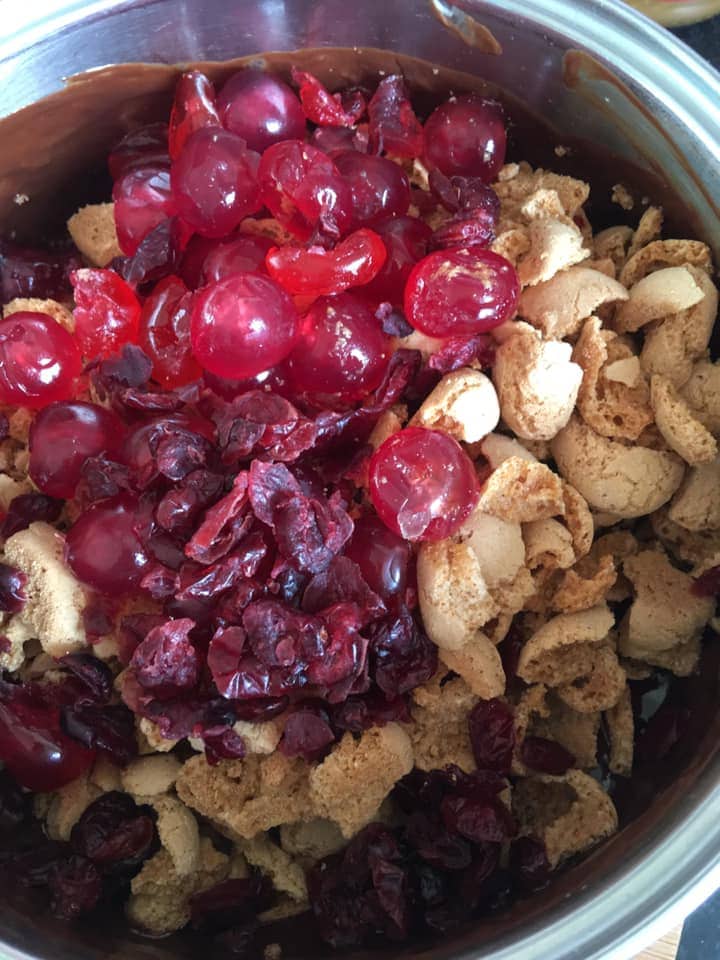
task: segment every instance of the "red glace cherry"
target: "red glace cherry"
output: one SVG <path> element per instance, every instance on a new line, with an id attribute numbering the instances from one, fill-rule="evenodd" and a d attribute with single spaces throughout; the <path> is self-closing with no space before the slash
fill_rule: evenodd
<path id="1" fill-rule="evenodd" d="M 102 593 L 111 596 L 128 593 L 138 586 L 148 562 L 148 558 L 134 529 L 137 522 L 137 505 L 130 497 L 122 496 L 117 498 L 96 503 L 83 513 L 67 533 L 65 548 L 65 561 L 79 580 Z"/>
<path id="2" fill-rule="evenodd" d="M 410 427 L 393 435 L 382 444 L 371 458 L 369 469 L 370 496 L 378 515 L 390 529 L 410 541 L 428 540 L 435 541 L 442 540 L 454 533 L 471 513 L 479 498 L 480 486 L 473 463 L 455 440 L 440 431 Z"/>
<path id="3" fill-rule="evenodd" d="M 319 149 L 298 140 L 287 140 L 268 148 L 263 154 L 258 171 L 258 181 L 262 201 L 281 224 L 302 240 L 307 240 L 316 228 L 331 237 L 341 236 L 351 227 L 353 212 L 352 192 L 349 185 L 331 159 Z"/>
<path id="4" fill-rule="evenodd" d="M 459 247 L 430 254 L 416 264 L 407 280 L 404 297 L 405 312 L 409 323 L 415 328 L 432 337 L 470 336 L 489 331 L 514 315 L 519 297 L 519 284 L 514 267 L 501 256 L 480 247 Z"/>
<path id="5" fill-rule="evenodd" d="M 386 255 L 385 245 L 378 234 L 368 229 L 360 229 L 341 241 L 330 252 L 322 247 L 303 248 L 289 245 L 272 248 L 265 259 L 268 273 L 292 295 L 318 296 L 339 293 L 349 288 L 366 284 L 376 276 L 385 261 Z"/>
<path id="6" fill-rule="evenodd" d="M 140 304 L 133 290 L 115 271 L 108 269 L 80 269 L 71 273 L 75 304 L 73 313 L 75 321 L 75 336 L 79 343 L 83 354 L 88 358 L 105 357 L 118 351 L 123 344 L 137 341 L 140 317 Z"/>
<path id="7" fill-rule="evenodd" d="M 377 320 L 363 301 L 348 292 L 332 297 L 322 297 L 315 301 L 301 320 L 297 343 L 284 365 L 290 390 L 329 405 L 346 405 L 362 398 L 381 383 L 389 358 L 389 344 Z"/>
<path id="8" fill-rule="evenodd" d="M 296 309 L 288 294 L 270 278 L 252 273 L 238 273 L 211 284 L 196 293 L 191 320 L 191 338 L 193 353 L 203 368 L 218 376 L 233 379 L 252 377 L 274 366 L 286 357 L 295 343 L 298 321 Z"/>
<path id="9" fill-rule="evenodd" d="M 217 127 L 202 127 L 189 136 L 172 165 L 171 174 L 172 193 L 177 213 L 187 225 L 203 236 L 215 238 L 224 237 L 238 226 L 242 219 L 260 208 L 256 175 L 258 159 L 257 154 L 248 149 L 244 141 L 234 134 Z"/>
<path id="10" fill-rule="evenodd" d="M 174 160 L 180 153 L 187 138 L 198 129 L 208 126 L 220 126 L 220 121 L 215 102 L 215 93 L 212 83 L 202 72 L 194 70 L 183 73 L 176 86 L 173 106 L 171 111 L 168 138 L 169 157 Z"/>
<path id="11" fill-rule="evenodd" d="M 390 600 L 395 597 L 403 599 L 408 582 L 408 572 L 412 551 L 409 543 L 387 527 L 377 515 L 365 514 L 356 520 L 352 536 L 345 549 L 345 555 L 357 563 L 368 586 L 384 600 Z"/>
<path id="12" fill-rule="evenodd" d="M 190 321 L 193 296 L 179 277 L 172 275 L 165 278 L 158 283 L 143 304 L 140 322 L 140 344 L 153 363 L 152 377 L 166 387 L 173 388 L 195 380 L 200 376 L 201 370 L 191 351 L 190 340 Z"/>
<path id="13" fill-rule="evenodd" d="M 384 242 L 387 253 L 386 260 L 374 279 L 361 290 L 370 297 L 400 306 L 403 302 L 403 293 L 406 281 L 414 265 L 427 254 L 433 235 L 431 228 L 422 220 L 409 216 L 397 216 L 378 225 L 374 228 Z"/>
<path id="14" fill-rule="evenodd" d="M 35 408 L 40 408 L 54 401 L 72 397 L 75 381 L 82 369 L 81 355 L 75 338 L 51 317 L 43 313 L 22 311 L 11 315 L 0 321 L 0 402 Z"/>
<path id="15" fill-rule="evenodd" d="M 489 183 L 496 177 L 505 160 L 506 142 L 505 121 L 501 105 L 496 101 L 470 94 L 450 100 L 438 107 L 427 120 L 425 126 L 425 157 L 430 166 L 437 166 L 445 175 L 477 176 Z"/>
<path id="16" fill-rule="evenodd" d="M 287 84 L 275 77 L 262 71 L 246 70 L 231 76 L 219 92 L 217 104 L 222 124 L 231 132 L 243 138 L 250 149 L 261 153 L 270 146 L 281 141 L 301 139 L 305 137 L 306 127 L 305 117 L 299 99 Z"/>
<path id="17" fill-rule="evenodd" d="M 410 203 L 410 184 L 406 174 L 399 165 L 384 157 L 368 155 L 354 150 L 348 150 L 334 157 L 335 164 L 350 186 L 352 194 L 354 221 L 357 226 L 369 226 L 373 227 L 390 219 L 407 213 Z"/>
<path id="18" fill-rule="evenodd" d="M 82 467 L 88 457 L 104 455 L 109 459 L 118 460 L 122 447 L 125 429 L 118 417 L 110 410 L 93 403 L 74 401 L 52 403 L 38 413 L 31 426 L 29 438 L 29 474 L 38 488 L 50 496 L 58 498 L 72 498 L 81 476 Z"/>
<path id="19" fill-rule="evenodd" d="M 240 233 L 233 239 L 214 246 L 205 257 L 202 268 L 203 282 L 209 283 L 224 279 L 233 274 L 243 272 L 266 272 L 265 259 L 268 252 L 274 245 L 270 238 L 259 235 Z"/>
<path id="20" fill-rule="evenodd" d="M 135 254 L 143 239 L 156 227 L 174 213 L 170 185 L 170 171 L 165 165 L 131 167 L 118 178 L 114 185 L 112 195 L 114 205 L 113 209 L 119 244 L 123 252 L 129 256 Z"/>

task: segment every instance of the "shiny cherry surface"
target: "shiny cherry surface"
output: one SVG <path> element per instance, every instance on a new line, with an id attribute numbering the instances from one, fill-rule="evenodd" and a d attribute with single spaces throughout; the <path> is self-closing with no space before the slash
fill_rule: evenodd
<path id="1" fill-rule="evenodd" d="M 271 277 L 279 283 L 292 295 L 317 296 L 339 293 L 351 287 L 361 286 L 372 280 L 378 273 L 386 259 L 385 245 L 377 233 L 365 228 L 353 232 L 329 251 L 321 247 L 306 248 L 287 245 L 271 249 L 266 258 L 267 269 Z"/>
<path id="2" fill-rule="evenodd" d="M 355 225 L 373 227 L 393 217 L 406 214 L 410 204 L 410 184 L 407 176 L 399 165 L 385 157 L 363 154 L 355 150 L 350 150 L 333 157 L 336 166 L 349 183 L 352 193 L 354 221 Z"/>
<path id="3" fill-rule="evenodd" d="M 352 536 L 345 549 L 345 554 L 359 566 L 365 580 L 372 590 L 385 600 L 389 600 L 395 597 L 403 598 L 408 582 L 408 573 L 412 552 L 410 544 L 387 527 L 377 515 L 365 514 L 356 520 Z"/>
<path id="4" fill-rule="evenodd" d="M 416 264 L 409 276 L 405 287 L 404 304 L 408 322 L 415 328 L 431 337 L 470 336 L 493 329 L 514 315 L 519 297 L 519 283 L 513 266 L 501 256 L 481 247 L 459 247 L 430 254 Z"/>
<path id="5" fill-rule="evenodd" d="M 231 76 L 219 92 L 217 103 L 221 121 L 228 130 L 243 138 L 251 150 L 261 152 L 279 141 L 304 138 L 306 128 L 305 118 L 299 99 L 288 85 L 270 74 L 255 70 L 246 70 Z"/>
<path id="6" fill-rule="evenodd" d="M 81 476 L 82 467 L 87 458 L 103 455 L 110 459 L 118 459 L 122 446 L 125 429 L 118 417 L 110 410 L 93 403 L 79 401 L 61 402 L 48 405 L 38 413 L 31 426 L 29 438 L 29 475 L 40 490 L 52 497 L 61 498 L 72 498 Z"/>
<path id="7" fill-rule="evenodd" d="M 153 378 L 170 389 L 199 378 L 201 372 L 200 368 L 192 354 L 190 344 L 190 321 L 193 296 L 179 277 L 171 275 L 158 283 L 143 304 L 140 322 L 140 344 L 153 363 Z"/>
<path id="8" fill-rule="evenodd" d="M 438 541 L 446 538 L 455 532 L 472 511 L 479 497 L 480 487 L 474 465 L 456 441 L 441 431 L 410 427 L 393 435 L 378 448 L 371 459 L 369 469 L 369 483 L 371 500 L 380 518 L 391 530 L 410 541 Z"/>
<path id="9" fill-rule="evenodd" d="M 137 341 L 140 318 L 140 304 L 134 291 L 117 273 L 109 269 L 82 269 L 72 272 L 71 277 L 75 306 L 73 313 L 75 324 L 74 334 L 85 357 L 89 359 L 108 356 L 118 351 L 123 344 Z"/>
<path id="10" fill-rule="evenodd" d="M 72 396 L 76 379 L 82 371 L 82 361 L 77 342 L 69 332 L 51 317 L 43 313 L 22 311 L 11 315 L 0 321 L 0 402 L 38 408 L 57 400 L 63 400 Z"/>
<path id="11" fill-rule="evenodd" d="M 127 593 L 136 588 L 148 563 L 148 558 L 134 529 L 137 522 L 137 504 L 129 497 L 122 496 L 113 500 L 96 503 L 80 516 L 67 533 L 65 548 L 65 559 L 71 569 L 80 581 L 108 596 Z"/>
<path id="12" fill-rule="evenodd" d="M 496 177 L 505 160 L 506 142 L 505 122 L 502 108 L 497 101 L 471 94 L 452 99 L 437 107 L 425 123 L 425 158 L 430 166 L 437 166 L 445 175 L 478 176 L 488 183 Z"/>
<path id="13" fill-rule="evenodd" d="M 298 326 L 297 312 L 288 294 L 270 278 L 252 273 L 238 273 L 209 285 L 196 293 L 191 320 L 191 338 L 193 353 L 203 368 L 221 377 L 236 379 L 251 377 L 273 367 L 287 356 L 295 342 Z"/>
<path id="14" fill-rule="evenodd" d="M 145 237 L 163 221 L 173 214 L 173 205 L 170 187 L 170 173 L 167 166 L 148 166 L 132 167 L 116 180 L 113 189 L 113 209 L 119 244 L 123 252 L 129 256 L 134 254 Z"/>

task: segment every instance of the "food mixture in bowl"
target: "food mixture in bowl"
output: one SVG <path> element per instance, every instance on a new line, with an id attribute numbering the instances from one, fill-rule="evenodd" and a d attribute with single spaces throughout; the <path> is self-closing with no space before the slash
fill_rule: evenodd
<path id="1" fill-rule="evenodd" d="M 197 70 L 180 77 L 169 122 L 132 130 L 111 152 L 112 199 L 80 208 L 67 223 L 74 246 L 45 252 L 2 240 L 0 348 L 0 824 L 4 873 L 15 885 L 42 888 L 56 915 L 70 921 L 122 903 L 132 928 L 158 937 L 190 926 L 235 953 L 252 952 L 259 926 L 308 912 L 317 933 L 334 947 L 441 934 L 551 883 L 553 873 L 618 830 L 615 791 L 645 759 L 665 757 L 683 733 L 687 714 L 659 694 L 697 669 L 720 582 L 720 371 L 708 354 L 718 303 L 709 248 L 695 239 L 663 239 L 663 210 L 616 187 L 621 225 L 594 231 L 585 211 L 592 184 L 505 156 L 508 118 L 497 101 L 461 92 L 419 117 L 401 76 L 381 75 L 374 86 L 331 93 L 308 71 L 293 70 L 292 83 L 247 68 L 218 89 Z"/>

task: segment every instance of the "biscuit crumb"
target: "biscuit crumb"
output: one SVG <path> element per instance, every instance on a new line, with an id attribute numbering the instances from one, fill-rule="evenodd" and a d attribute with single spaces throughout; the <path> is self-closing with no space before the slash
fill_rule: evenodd
<path id="1" fill-rule="evenodd" d="M 611 195 L 612 202 L 618 205 L 623 209 L 628 211 L 633 209 L 635 204 L 634 198 L 628 189 L 621 183 L 613 185 Z"/>
<path id="2" fill-rule="evenodd" d="M 389 723 L 384 727 L 367 729 L 357 741 L 347 732 L 326 758 L 310 772 L 310 788 L 313 804 L 319 815 L 337 823 L 345 837 L 349 838 L 373 819 L 380 805 L 398 780 L 411 771 L 413 764 L 413 752 L 411 742 L 404 730 L 397 723 Z"/>
<path id="3" fill-rule="evenodd" d="M 114 258 L 124 256 L 117 235 L 113 203 L 102 203 L 83 206 L 67 221 L 68 230 L 77 248 L 93 266 L 104 268 L 108 266 Z"/>

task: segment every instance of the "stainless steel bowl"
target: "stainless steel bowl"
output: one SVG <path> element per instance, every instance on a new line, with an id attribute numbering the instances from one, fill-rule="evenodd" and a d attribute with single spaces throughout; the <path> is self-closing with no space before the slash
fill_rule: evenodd
<path id="1" fill-rule="evenodd" d="M 235 57 L 269 50 L 286 51 L 306 47 L 379 47 L 485 77 L 523 100 L 562 134 L 593 140 L 666 182 L 669 192 L 681 197 L 694 231 L 720 250 L 720 77 L 685 46 L 643 17 L 613 0 L 463 0 L 454 6 L 444 0 L 368 0 L 354 5 L 344 0 L 37 0 L 3 0 L 4 39 L 0 39 L 0 119 L 58 90 L 67 76 L 109 64 L 136 61 L 163 63 Z M 685 758 L 672 785 L 660 790 L 637 819 L 593 856 L 560 877 L 549 893 L 513 908 L 509 917 L 415 952 L 405 949 L 400 954 L 436 960 L 546 960 L 627 959 L 686 915 L 720 884 L 720 717 L 713 716 L 698 734 L 694 752 Z M 193 952 L 170 941 L 145 942 L 122 933 L 63 929 L 0 903 L 0 953 L 14 960 L 97 960 L 101 957 L 161 960 Z M 20 173 L 44 170 L 46 191 L 54 192 L 52 157 L 39 157 L 32 140 L 46 147 L 45 126 L 59 121 L 51 109 L 0 121 L 0 215 L 7 216 L 18 169 L 10 164 L 14 146 L 3 133 L 22 130 L 27 144 Z M 489 28 L 505 50 L 502 56 L 490 56 L 471 42 L 477 37 L 472 17 Z M 99 141 L 109 134 L 107 111 L 97 102 L 88 116 L 96 121 Z"/>

